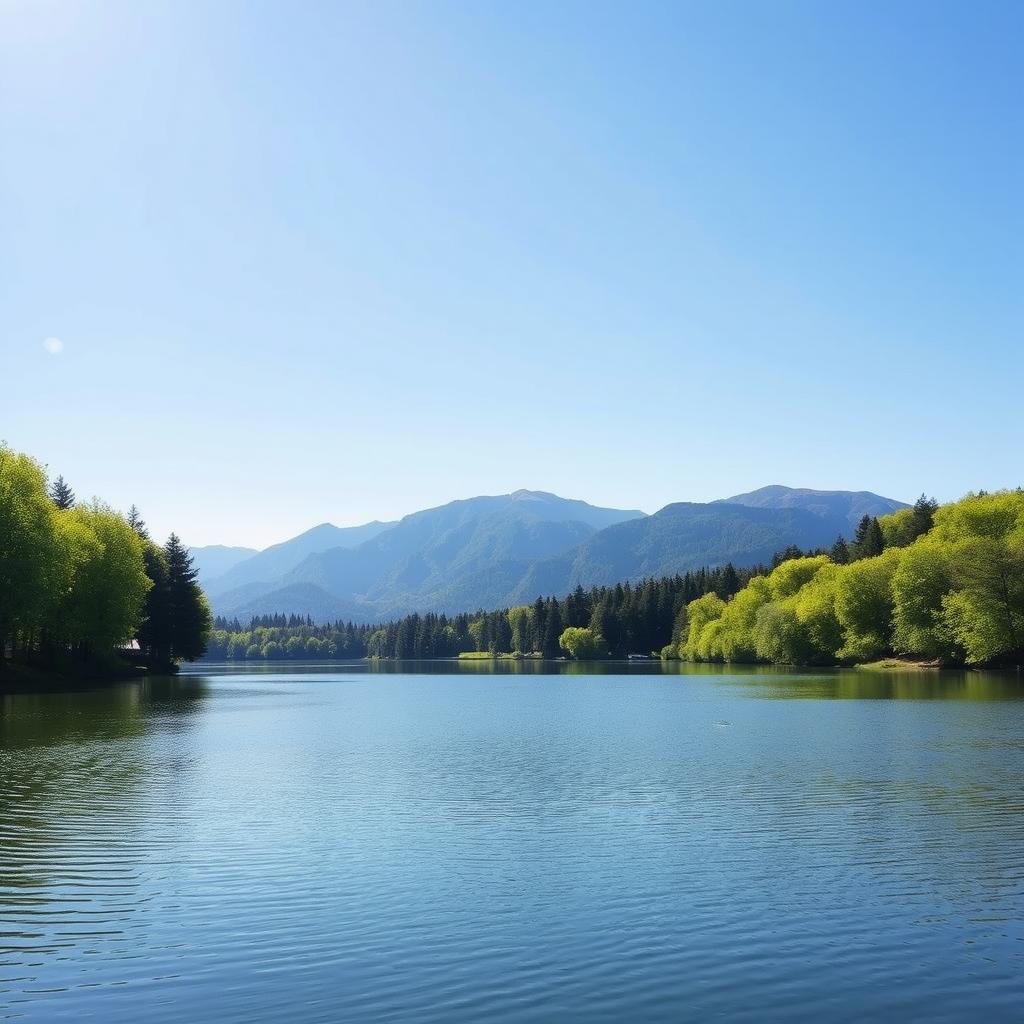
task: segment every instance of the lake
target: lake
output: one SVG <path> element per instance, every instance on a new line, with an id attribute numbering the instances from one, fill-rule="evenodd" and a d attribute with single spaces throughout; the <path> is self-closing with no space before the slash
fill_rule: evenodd
<path id="1" fill-rule="evenodd" d="M 973 673 L 806 672 L 513 663 L 498 667 L 435 665 L 425 674 L 365 667 L 220 669 L 72 694 L 14 694 L 0 698 L 0 1019 L 31 1021 L 621 1021 L 1022 1020 L 1024 1003 L 1024 690 L 1017 676 Z"/>

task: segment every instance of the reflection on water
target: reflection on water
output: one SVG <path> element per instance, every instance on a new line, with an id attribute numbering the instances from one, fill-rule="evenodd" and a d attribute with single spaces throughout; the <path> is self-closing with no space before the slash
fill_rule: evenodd
<path id="1" fill-rule="evenodd" d="M 841 669 L 800 668 L 753 665 L 700 665 L 675 661 L 648 660 L 579 662 L 508 659 L 495 659 L 322 662 L 270 662 L 205 664 L 191 670 L 206 677 L 225 676 L 334 678 L 339 674 L 500 676 L 505 675 L 615 677 L 672 676 L 751 686 L 751 696 L 805 699 L 910 699 L 994 700 L 1019 697 L 1024 693 L 1024 675 L 1016 671 Z"/>
<path id="2" fill-rule="evenodd" d="M 652 664 L 596 666 L 510 662 L 420 665 L 431 675 L 307 665 L 230 675 L 220 670 L 75 694 L 20 694 L 0 699 L 0 1019 L 51 1021 L 624 1020 L 1018 1020 L 1024 951 L 1024 690 L 1017 676 L 976 673 L 793 672 Z"/>

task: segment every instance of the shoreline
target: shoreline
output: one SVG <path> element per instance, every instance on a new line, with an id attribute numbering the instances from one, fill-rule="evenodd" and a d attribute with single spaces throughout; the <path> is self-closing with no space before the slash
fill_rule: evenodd
<path id="1" fill-rule="evenodd" d="M 0 695 L 53 692 L 72 692 L 102 687 L 119 683 L 149 678 L 165 673 L 151 672 L 147 666 L 125 663 L 87 672 L 71 672 L 20 663 L 6 663 L 0 671 Z"/>

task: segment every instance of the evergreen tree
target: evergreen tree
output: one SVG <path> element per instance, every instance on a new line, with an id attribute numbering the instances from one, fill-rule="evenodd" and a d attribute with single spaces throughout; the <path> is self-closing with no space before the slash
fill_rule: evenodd
<path id="1" fill-rule="evenodd" d="M 50 497 L 54 505 L 59 509 L 64 510 L 68 510 L 74 507 L 76 500 L 74 492 L 64 479 L 63 476 L 58 476 L 51 486 L 50 493 Z"/>
<path id="2" fill-rule="evenodd" d="M 169 604 L 168 565 L 164 551 L 150 541 L 145 541 L 143 555 L 146 573 L 153 584 L 146 597 L 143 622 L 139 629 L 137 638 L 141 649 L 152 666 L 164 667 L 171 663 L 171 638 Z"/>
<path id="3" fill-rule="evenodd" d="M 912 524 L 910 540 L 927 533 L 932 527 L 934 523 L 934 514 L 938 508 L 938 502 L 933 498 L 928 498 L 922 493 L 915 503 L 912 510 Z"/>
<path id="4" fill-rule="evenodd" d="M 885 547 L 883 535 L 877 518 L 865 514 L 858 524 L 853 543 L 852 555 L 855 560 L 873 557 L 881 554 Z"/>
<path id="5" fill-rule="evenodd" d="M 805 553 L 797 545 L 789 545 L 781 552 L 777 552 L 773 555 L 772 562 L 772 569 L 776 568 L 785 561 L 795 560 L 805 557 Z"/>
<path id="6" fill-rule="evenodd" d="M 205 652 L 211 622 L 209 608 L 197 580 L 197 570 L 193 567 L 191 555 L 173 532 L 164 548 L 167 565 L 167 606 L 170 646 L 170 660 L 174 662 L 199 658 Z"/>
<path id="7" fill-rule="evenodd" d="M 532 651 L 540 652 L 544 650 L 546 630 L 547 608 L 542 597 L 538 596 L 533 606 L 532 627 L 532 640 L 531 647 Z"/>
<path id="8" fill-rule="evenodd" d="M 560 637 L 563 631 L 562 618 L 557 600 L 552 599 L 546 617 L 542 651 L 545 658 L 555 658 L 561 655 Z"/>
<path id="9" fill-rule="evenodd" d="M 847 564 L 850 560 L 850 550 L 844 538 L 840 535 L 836 540 L 831 549 L 829 554 L 832 561 L 837 564 Z"/>
<path id="10" fill-rule="evenodd" d="M 739 577 L 734 566 L 730 561 L 722 570 L 716 591 L 722 599 L 727 599 L 736 593 L 740 588 L 740 582 Z"/>
<path id="11" fill-rule="evenodd" d="M 134 503 L 130 509 L 127 518 L 128 524 L 142 540 L 147 541 L 150 539 L 146 525 Z"/>

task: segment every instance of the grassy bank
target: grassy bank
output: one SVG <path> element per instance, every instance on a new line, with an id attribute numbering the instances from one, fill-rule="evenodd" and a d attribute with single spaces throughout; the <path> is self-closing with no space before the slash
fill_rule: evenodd
<path id="1" fill-rule="evenodd" d="M 940 661 L 918 660 L 919 659 L 890 657 L 871 662 L 852 665 L 853 668 L 864 671 L 933 671 L 946 667 Z"/>
<path id="2" fill-rule="evenodd" d="M 544 655 L 534 652 L 528 654 L 516 653 L 505 653 L 499 652 L 495 653 L 485 652 L 463 652 L 458 655 L 458 660 L 542 660 Z"/>

